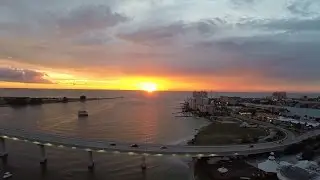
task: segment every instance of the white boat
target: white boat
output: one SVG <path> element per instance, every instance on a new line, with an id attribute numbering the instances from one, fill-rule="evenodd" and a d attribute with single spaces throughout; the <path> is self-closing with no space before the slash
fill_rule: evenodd
<path id="1" fill-rule="evenodd" d="M 79 112 L 78 110 L 78 117 L 87 117 L 88 116 L 88 112 L 84 110 L 80 110 Z"/>
<path id="2" fill-rule="evenodd" d="M 9 172 L 7 172 L 3 175 L 3 179 L 7 179 L 11 177 L 12 177 L 13 174 Z"/>

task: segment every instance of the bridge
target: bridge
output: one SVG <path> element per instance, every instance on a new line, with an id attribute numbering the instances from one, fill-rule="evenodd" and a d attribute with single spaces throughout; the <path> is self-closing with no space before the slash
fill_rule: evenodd
<path id="1" fill-rule="evenodd" d="M 235 156 L 257 154 L 274 151 L 282 150 L 288 146 L 316 136 L 320 135 L 320 130 L 311 131 L 300 136 L 289 138 L 286 134 L 286 138 L 280 141 L 262 143 L 258 143 L 251 147 L 248 145 L 236 145 L 214 146 L 200 146 L 178 145 L 166 145 L 158 144 L 138 143 L 134 146 L 130 143 L 117 142 L 104 140 L 99 140 L 74 138 L 57 135 L 41 133 L 33 133 L 18 129 L 12 129 L 0 128 L 0 145 L 2 148 L 2 156 L 6 158 L 8 154 L 6 150 L 5 140 L 11 140 L 28 142 L 40 146 L 41 158 L 40 164 L 46 164 L 47 160 L 45 149 L 45 147 L 70 148 L 76 150 L 83 150 L 88 152 L 89 158 L 89 166 L 90 170 L 94 167 L 93 152 L 98 153 L 113 153 L 117 154 L 121 153 L 131 155 L 138 155 L 142 156 L 142 168 L 146 169 L 145 158 L 147 156 L 179 156 L 199 158 L 204 157 L 212 157 Z"/>

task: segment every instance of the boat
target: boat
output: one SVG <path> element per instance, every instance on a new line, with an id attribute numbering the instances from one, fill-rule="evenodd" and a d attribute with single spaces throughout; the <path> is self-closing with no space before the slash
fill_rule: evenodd
<path id="1" fill-rule="evenodd" d="M 80 110 L 79 112 L 78 110 L 78 117 L 88 117 L 88 112 L 84 110 Z"/>
<path id="2" fill-rule="evenodd" d="M 9 172 L 7 172 L 3 175 L 3 179 L 7 179 L 11 177 L 12 177 L 13 174 Z"/>

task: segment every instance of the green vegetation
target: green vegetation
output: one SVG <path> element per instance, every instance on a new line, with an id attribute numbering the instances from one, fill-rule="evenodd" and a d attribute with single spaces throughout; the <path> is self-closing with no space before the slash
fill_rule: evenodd
<path id="1" fill-rule="evenodd" d="M 213 122 L 213 123 L 202 129 L 199 132 L 195 137 L 194 139 L 189 142 L 189 144 L 196 145 L 222 145 L 226 144 L 245 143 L 253 143 L 258 140 L 256 139 L 261 136 L 266 136 L 269 134 L 262 128 L 241 128 L 238 123 L 225 123 Z"/>
<path id="2" fill-rule="evenodd" d="M 316 136 L 318 137 L 308 139 L 301 142 L 302 143 L 294 144 L 289 146 L 284 150 L 284 154 L 286 155 L 290 155 L 295 154 L 302 152 L 303 154 L 302 158 L 307 160 L 312 159 L 312 158 L 314 155 L 314 153 L 319 154 L 320 154 L 320 136 Z"/>

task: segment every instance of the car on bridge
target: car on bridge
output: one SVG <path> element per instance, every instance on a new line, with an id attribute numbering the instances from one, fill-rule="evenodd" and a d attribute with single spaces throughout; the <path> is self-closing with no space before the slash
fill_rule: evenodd
<path id="1" fill-rule="evenodd" d="M 116 146 L 116 144 L 115 143 L 111 143 L 108 145 L 112 146 Z"/>
<path id="2" fill-rule="evenodd" d="M 136 147 L 140 147 L 136 144 L 132 144 L 131 147 L 138 148 Z"/>
<path id="3" fill-rule="evenodd" d="M 165 146 L 161 146 L 160 149 L 167 149 L 167 147 Z"/>

